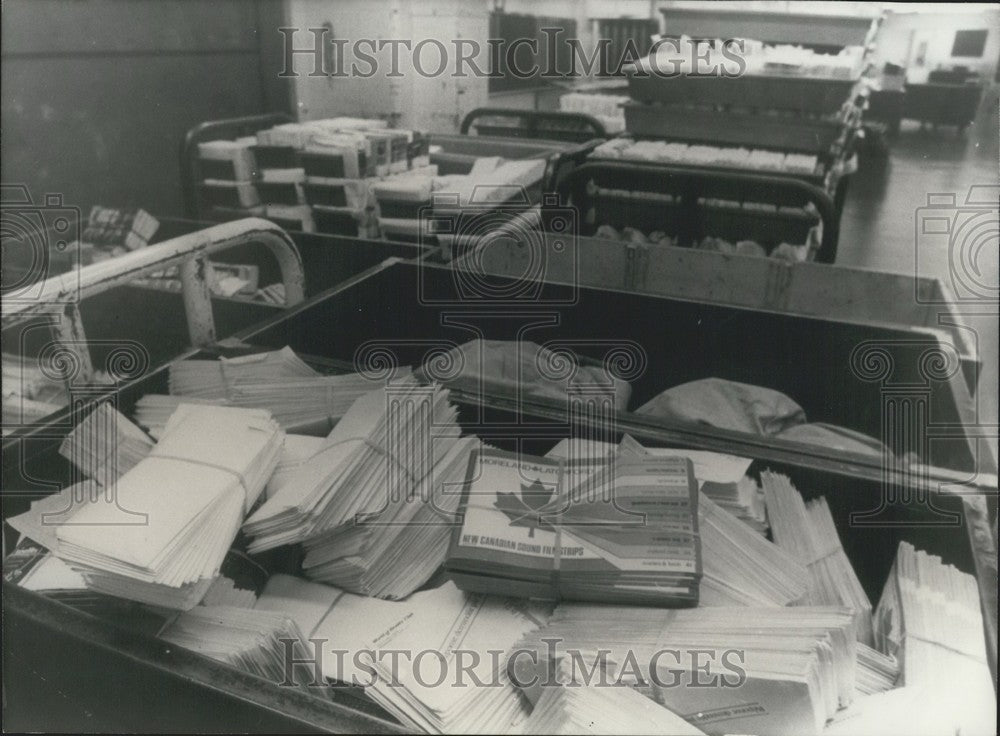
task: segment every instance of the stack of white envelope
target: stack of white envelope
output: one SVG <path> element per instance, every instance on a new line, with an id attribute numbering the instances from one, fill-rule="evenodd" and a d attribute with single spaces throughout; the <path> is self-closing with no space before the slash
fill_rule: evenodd
<path id="1" fill-rule="evenodd" d="M 378 387 L 380 382 L 360 373 L 348 373 L 301 378 L 288 378 L 254 382 L 242 381 L 232 385 L 227 396 L 228 402 L 235 406 L 263 408 L 270 410 L 276 421 L 287 431 L 311 434 L 324 434 L 330 431 L 358 398 Z"/>
<path id="2" fill-rule="evenodd" d="M 760 535 L 702 494 L 699 503 L 699 528 L 702 540 L 703 570 L 700 592 L 700 606 L 756 606 L 765 605 L 786 606 L 801 600 L 808 590 L 809 580 L 808 571 L 797 559 Z"/>
<path id="3" fill-rule="evenodd" d="M 523 649 L 537 656 L 511 656 L 512 680 L 526 686 L 524 693 L 537 702 L 561 660 L 574 662 L 575 681 L 631 685 L 708 734 L 749 733 L 779 736 L 803 736 L 820 733 L 826 721 L 841 707 L 849 705 L 853 698 L 856 657 L 854 623 L 850 609 L 835 607 L 713 608 L 666 610 L 647 608 L 568 603 L 557 606 L 547 624 L 524 638 L 514 650 Z"/>
<path id="4" fill-rule="evenodd" d="M 287 431 L 312 434 L 328 432 L 358 397 L 376 388 L 381 382 L 362 374 L 320 375 L 300 359 L 290 348 L 228 359 L 179 361 L 170 367 L 170 395 L 215 400 L 229 405 L 269 410 L 276 421 Z M 409 372 L 409 368 L 396 371 L 396 378 Z"/>
<path id="5" fill-rule="evenodd" d="M 418 592 L 403 601 L 389 601 L 360 596 L 280 574 L 271 578 L 258 600 L 257 609 L 279 611 L 293 618 L 308 638 L 320 641 L 322 673 L 329 679 L 364 686 L 366 694 L 405 725 L 426 733 L 504 733 L 520 727 L 527 715 L 527 705 L 508 679 L 503 654 L 518 640 L 543 622 L 548 609 L 525 601 L 464 594 L 449 582 L 438 588 Z"/>
<path id="6" fill-rule="evenodd" d="M 763 472 L 761 476 L 773 537 L 778 545 L 806 564 L 811 578 L 809 592 L 802 602 L 807 605 L 842 605 L 851 607 L 856 615 L 859 641 L 871 645 L 873 641 L 871 603 L 844 551 L 826 501 L 821 497 L 806 503 L 787 477 L 777 473 Z"/>
<path id="7" fill-rule="evenodd" d="M 284 485 L 296 470 L 313 456 L 323 446 L 324 438 L 306 435 L 288 433 L 285 437 L 282 454 L 275 470 L 265 488 L 265 498 L 270 498 Z"/>
<path id="8" fill-rule="evenodd" d="M 280 350 L 232 358 L 208 359 L 192 359 L 174 362 L 169 369 L 169 390 L 171 394 L 210 399 L 227 398 L 230 388 L 239 383 L 273 381 L 281 379 L 315 377 L 320 374 L 299 358 L 291 348 L 287 346 Z"/>
<path id="9" fill-rule="evenodd" d="M 207 605 L 194 608 L 177 616 L 172 623 L 159 634 L 161 639 L 230 665 L 241 670 L 277 683 L 293 682 L 303 688 L 308 688 L 312 671 L 303 662 L 308 661 L 308 645 L 294 620 L 284 613 L 227 605 Z M 286 671 L 286 662 L 296 662 L 294 671 Z"/>
<path id="10" fill-rule="evenodd" d="M 695 477 L 699 484 L 699 490 L 721 507 L 761 534 L 765 534 L 768 528 L 763 493 L 755 481 L 746 474 L 751 464 L 750 459 L 727 454 L 707 451 L 651 447 L 645 447 L 645 452 L 656 457 L 687 457 L 692 461 Z M 547 455 L 551 457 L 558 457 L 585 462 L 601 461 L 617 447 L 611 443 L 574 438 L 561 440 Z"/>
<path id="11" fill-rule="evenodd" d="M 275 467 L 282 449 L 283 433 L 266 411 L 182 404 L 168 421 L 162 438 L 148 456 L 115 483 L 113 499 L 95 499 L 73 511 L 56 529 L 57 555 L 83 574 L 89 586 L 99 592 L 170 608 L 189 609 L 199 602 L 215 577 L 245 515 L 254 504 Z"/>
<path id="12" fill-rule="evenodd" d="M 699 497 L 698 513 L 702 550 L 702 574 L 698 605 L 707 607 L 724 606 L 754 606 L 767 605 L 784 606 L 800 600 L 807 592 L 809 581 L 808 572 L 800 562 L 722 508 L 702 492 Z M 648 455 L 651 451 L 627 435 L 620 445 L 619 452 Z"/>
<path id="13" fill-rule="evenodd" d="M 895 655 L 900 662 L 902 684 L 906 686 L 926 686 L 934 688 L 941 712 L 948 712 L 963 736 L 996 733 L 996 703 L 995 684 L 988 665 L 986 643 L 979 593 L 975 577 L 943 563 L 940 557 L 917 550 L 907 542 L 901 542 L 875 614 L 877 647 L 882 651 Z"/>
<path id="14" fill-rule="evenodd" d="M 836 713 L 823 732 L 823 736 L 943 736 L 965 736 L 968 732 L 962 730 L 961 720 L 939 690 L 929 685 L 913 685 L 900 687 L 859 697 L 851 706 Z M 996 733 L 995 724 L 993 728 L 981 733 Z"/>
<path id="15" fill-rule="evenodd" d="M 305 541 L 379 510 L 393 499 L 410 497 L 423 488 L 423 480 L 438 457 L 459 438 L 460 431 L 456 422 L 457 410 L 448 402 L 448 391 L 432 385 L 423 386 L 408 378 L 359 397 L 328 436 L 321 448 L 289 477 L 287 482 L 246 521 L 243 529 L 251 539 L 248 551 L 255 552 Z"/>
<path id="16" fill-rule="evenodd" d="M 563 659 L 558 666 L 557 680 L 568 685 L 554 684 L 542 688 L 540 696 L 522 730 L 525 734 L 547 734 L 571 736 L 577 734 L 638 734 L 682 736 L 703 736 L 703 732 L 666 708 L 656 703 L 629 686 L 604 686 L 596 684 L 573 683 L 571 666 Z"/>
<path id="17" fill-rule="evenodd" d="M 146 394 L 137 401 L 133 412 L 133 416 L 137 424 L 144 428 L 152 438 L 159 439 L 163 434 L 165 426 L 179 406 L 183 404 L 203 406 L 229 406 L 229 402 L 224 399 L 200 398 L 185 396 L 176 396 L 160 394 Z"/>
<path id="18" fill-rule="evenodd" d="M 881 652 L 858 641 L 857 647 L 858 653 L 858 667 L 856 675 L 856 689 L 859 695 L 867 695 L 892 689 L 895 685 L 899 675 L 899 664 L 895 657 Z"/>
<path id="19" fill-rule="evenodd" d="M 311 579 L 333 584 L 352 592 L 388 599 L 404 598 L 429 580 L 446 558 L 462 488 L 466 479 L 471 453 L 481 447 L 475 436 L 458 439 L 435 464 L 412 497 L 403 495 L 387 500 L 384 506 L 352 521 L 347 522 L 328 532 L 304 541 L 306 552 L 302 571 Z"/>
<path id="20" fill-rule="evenodd" d="M 154 442 L 138 427 L 117 411 L 110 402 L 102 402 L 68 434 L 60 446 L 59 453 L 81 471 L 84 477 L 91 479 L 105 487 L 139 463 L 152 449 Z"/>

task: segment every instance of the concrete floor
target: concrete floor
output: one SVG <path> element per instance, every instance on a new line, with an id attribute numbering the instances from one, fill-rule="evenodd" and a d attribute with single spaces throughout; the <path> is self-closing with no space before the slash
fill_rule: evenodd
<path id="1" fill-rule="evenodd" d="M 963 268 L 949 251 L 946 237 L 933 242 L 917 237 L 918 208 L 927 207 L 929 194 L 953 193 L 961 205 L 972 185 L 992 185 L 992 207 L 995 214 L 1000 183 L 1000 129 L 996 89 L 987 93 L 975 124 L 959 135 L 953 127 L 922 131 L 917 123 L 905 121 L 886 158 L 862 156 L 861 166 L 850 183 L 842 219 L 837 263 L 883 271 L 934 276 L 945 282 L 952 290 L 971 298 L 960 305 L 967 325 L 976 331 L 982 363 L 978 395 L 979 424 L 997 425 L 998 386 L 998 241 L 996 223 L 975 239 L 979 275 L 966 269 L 956 278 L 952 270 Z M 989 442 L 996 458 L 996 441 Z"/>

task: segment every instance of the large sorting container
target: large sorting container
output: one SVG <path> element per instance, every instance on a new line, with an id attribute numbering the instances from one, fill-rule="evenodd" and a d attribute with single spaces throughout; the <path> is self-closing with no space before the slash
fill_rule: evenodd
<path id="1" fill-rule="evenodd" d="M 633 386 L 632 407 L 641 404 L 664 388 L 695 377 L 714 375 L 778 388 L 798 400 L 814 420 L 833 421 L 875 434 L 884 380 L 889 377 L 904 385 L 926 384 L 931 421 L 953 424 L 965 415 L 951 388 L 962 378 L 928 375 L 921 356 L 942 346 L 932 338 L 919 346 L 897 330 L 690 302 L 610 290 L 545 284 L 519 303 L 471 302 L 453 270 L 434 265 L 396 262 L 350 286 L 335 287 L 288 313 L 242 332 L 241 340 L 267 350 L 288 344 L 335 372 L 367 357 L 388 355 L 405 365 L 475 337 L 526 339 L 600 360 L 625 349 L 627 361 L 608 360 Z M 165 645 L 146 634 L 121 631 L 128 621 L 106 622 L 4 582 L 6 691 L 10 726 L 43 730 L 55 723 L 77 730 L 85 712 L 94 726 L 143 731 L 200 730 L 385 729 L 390 725 L 367 701 L 340 689 L 331 704 L 237 673 L 223 665 Z M 883 507 L 879 525 L 859 524 L 850 514 L 878 511 L 883 494 L 881 468 L 868 458 L 833 454 L 829 450 L 662 422 L 626 413 L 615 416 L 615 439 L 627 432 L 646 444 L 719 450 L 755 458 L 751 473 L 769 469 L 788 474 L 805 496 L 826 495 L 845 547 L 870 597 L 877 600 L 901 538 L 979 577 L 990 661 L 995 667 L 996 595 L 995 551 L 988 526 L 996 512 L 996 498 L 943 492 L 933 475 L 909 474 L 899 480 L 909 491 L 929 494 L 921 501 Z M 542 454 L 565 435 L 591 436 L 594 422 L 561 404 L 455 391 L 462 427 L 501 447 Z M 46 484 L 64 483 L 69 470 L 55 452 L 68 427 L 50 426 L 22 439 L 22 452 L 4 453 L 4 487 L 24 487 L 25 478 L 34 479 L 36 493 Z M 956 468 L 971 468 L 973 440 L 965 433 L 934 449 L 934 462 Z M 127 414 L 141 394 L 166 390 L 166 370 L 161 369 L 119 390 L 118 405 Z M 877 347 L 892 375 L 850 368 L 857 346 Z M 39 706 L 40 678 L 64 696 L 56 705 Z M 501 279 L 491 282 L 495 290 L 515 285 Z M 5 516 L 16 508 L 5 502 Z"/>
<path id="2" fill-rule="evenodd" d="M 479 246 L 465 256 L 467 263 L 456 268 L 478 269 L 484 273 L 515 278 L 538 278 L 553 282 L 654 294 L 677 299 L 806 316 L 861 325 L 880 325 L 917 332 L 940 331 L 957 353 L 970 391 L 975 394 L 981 363 L 975 336 L 955 308 L 956 301 L 946 283 L 940 279 L 807 262 L 797 263 L 737 254 L 729 254 L 650 243 L 640 244 L 583 236 L 571 237 L 549 233 L 525 233 L 525 244 L 500 240 Z"/>

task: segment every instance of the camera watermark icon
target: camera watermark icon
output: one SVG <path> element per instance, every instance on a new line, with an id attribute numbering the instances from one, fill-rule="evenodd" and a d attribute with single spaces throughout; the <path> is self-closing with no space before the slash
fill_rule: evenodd
<path id="1" fill-rule="evenodd" d="M 518 185 L 479 185 L 467 193 L 435 193 L 431 205 L 419 211 L 421 245 L 439 249 L 444 258 L 451 261 L 452 292 L 443 293 L 432 285 L 428 266 L 417 263 L 419 304 L 440 306 L 528 308 L 572 305 L 578 300 L 578 271 L 576 240 L 578 229 L 578 214 L 574 208 L 561 206 L 557 195 L 544 194 L 540 204 L 534 203 L 525 187 Z M 573 274 L 568 288 L 545 289 L 550 260 L 570 260 L 568 268 L 563 264 L 560 272 Z"/>
<path id="2" fill-rule="evenodd" d="M 955 304 L 986 303 L 995 304 L 1000 296 L 1000 280 L 998 276 L 998 257 L 1000 246 L 1000 186 L 990 185 L 971 186 L 963 199 L 954 193 L 928 194 L 927 205 L 917 209 L 915 215 L 915 234 L 916 276 L 932 274 L 933 263 L 946 253 L 951 294 L 928 294 L 918 287 L 915 293 L 916 303 L 933 304 Z"/>
<path id="3" fill-rule="evenodd" d="M 929 338 L 863 342 L 855 347 L 850 358 L 850 370 L 861 381 L 878 384 L 882 473 L 879 505 L 875 508 L 850 514 L 850 523 L 855 526 L 958 526 L 962 515 L 935 505 L 935 497 L 946 488 L 955 495 L 964 492 L 983 493 L 991 489 L 976 486 L 977 470 L 971 470 L 963 484 L 954 478 L 940 479 L 933 466 L 937 455 L 961 449 L 961 456 L 955 460 L 979 469 L 980 459 L 976 437 L 996 435 L 996 428 L 967 421 L 953 421 L 950 412 L 964 408 L 953 405 L 954 395 L 948 388 L 953 382 L 962 382 L 960 356 L 952 346 Z"/>
<path id="4" fill-rule="evenodd" d="M 3 260 L 2 279 L 2 296 L 5 307 L 37 302 L 41 296 L 43 282 L 56 272 L 56 260 L 60 261 L 59 270 L 66 273 L 60 292 L 52 303 L 57 304 L 76 303 L 79 299 L 79 282 L 77 274 L 80 266 L 77 240 L 82 230 L 80 209 L 65 203 L 61 194 L 48 193 L 36 204 L 27 186 L 20 184 L 2 184 L 0 188 L 0 246 Z"/>

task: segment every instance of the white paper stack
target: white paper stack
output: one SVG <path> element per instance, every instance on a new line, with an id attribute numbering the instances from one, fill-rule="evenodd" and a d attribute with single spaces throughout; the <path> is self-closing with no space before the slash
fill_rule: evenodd
<path id="1" fill-rule="evenodd" d="M 877 647 L 900 660 L 902 684 L 908 686 L 926 686 L 934 688 L 940 709 L 948 712 L 959 725 L 962 735 L 996 733 L 996 698 L 993 679 L 987 661 L 986 643 L 979 594 L 975 577 L 943 563 L 939 557 L 917 550 L 909 543 L 901 542 L 875 614 Z"/>
<path id="2" fill-rule="evenodd" d="M 234 606 L 240 608 L 253 608 L 257 599 L 256 591 L 237 587 L 235 582 L 230 578 L 224 575 L 219 575 L 212 583 L 201 602 L 201 606 Z"/>
<path id="3" fill-rule="evenodd" d="M 358 398 L 372 391 L 380 383 L 367 376 L 356 372 L 338 375 L 327 375 L 304 378 L 290 378 L 271 380 L 264 382 L 240 382 L 232 385 L 228 397 L 229 403 L 235 406 L 269 409 L 277 422 L 288 432 L 327 434 Z M 408 368 L 400 371 L 397 375 L 404 375 Z"/>
<path id="4" fill-rule="evenodd" d="M 66 436 L 59 449 L 59 454 L 67 459 L 86 476 L 104 487 L 110 484 L 145 458 L 154 446 L 154 442 L 138 427 L 121 414 L 108 402 L 101 403 Z"/>
<path id="5" fill-rule="evenodd" d="M 227 400 L 220 398 L 200 398 L 185 396 L 178 396 L 159 394 L 146 394 L 137 401 L 133 413 L 136 423 L 145 428 L 151 438 L 160 439 L 168 422 L 179 406 L 183 404 L 190 405 L 223 407 L 231 405 Z"/>
<path id="6" fill-rule="evenodd" d="M 746 733 L 797 736 L 820 733 L 826 720 L 853 700 L 856 659 L 854 625 L 851 610 L 836 607 L 724 608 L 667 610 L 585 604 L 560 604 L 543 627 L 529 635 L 518 646 L 537 654 L 538 669 L 530 656 L 511 657 L 514 682 L 533 685 L 523 692 L 536 702 L 562 659 L 576 660 L 575 675 L 585 682 L 584 669 L 598 668 L 597 685 L 612 683 L 631 685 L 708 734 Z"/>
<path id="7" fill-rule="evenodd" d="M 315 454 L 323 446 L 324 438 L 304 435 L 288 433 L 285 437 L 282 452 L 277 466 L 265 488 L 265 498 L 271 498 L 287 482 L 294 472 Z"/>
<path id="8" fill-rule="evenodd" d="M 859 641 L 871 645 L 873 641 L 871 603 L 842 547 L 837 531 L 825 499 L 821 497 L 806 503 L 787 477 L 776 473 L 764 472 L 761 476 L 773 537 L 778 545 L 806 564 L 811 577 L 810 590 L 801 603 L 808 605 L 842 605 L 851 607 L 856 613 Z"/>
<path id="9" fill-rule="evenodd" d="M 858 669 L 856 675 L 856 690 L 859 695 L 867 695 L 892 689 L 895 685 L 899 675 L 899 664 L 895 657 L 881 652 L 858 641 L 857 649 L 858 653 Z"/>
<path id="10" fill-rule="evenodd" d="M 169 370 L 169 394 L 208 399 L 228 398 L 230 388 L 241 383 L 259 383 L 283 379 L 316 377 L 320 374 L 299 358 L 291 348 L 287 346 L 280 350 L 232 358 L 221 358 L 217 360 L 193 359 L 172 363 Z"/>
<path id="11" fill-rule="evenodd" d="M 436 386 L 423 386 L 408 378 L 359 397 L 328 436 L 323 446 L 291 476 L 285 485 L 247 520 L 243 530 L 252 538 L 248 551 L 256 552 L 312 538 L 380 509 L 390 500 L 414 494 L 433 465 L 433 460 L 458 439 L 460 432 L 456 422 L 457 410 L 448 402 L 448 391 Z"/>
<path id="12" fill-rule="evenodd" d="M 217 361 L 195 360 L 181 361 L 172 365 L 170 371 L 170 389 L 172 395 L 223 400 L 226 405 L 266 409 L 286 431 L 313 434 L 326 434 L 359 397 L 375 388 L 380 383 L 362 374 L 320 375 L 301 360 L 291 349 L 287 347 L 279 351 Z M 396 371 L 396 377 L 408 374 L 409 368 Z"/>
<path id="13" fill-rule="evenodd" d="M 228 605 L 198 606 L 178 616 L 159 636 L 166 641 L 276 683 L 293 682 L 306 689 L 313 675 L 306 664 L 296 664 L 296 670 L 286 672 L 286 646 L 292 646 L 291 654 L 294 660 L 308 661 L 307 644 L 298 626 L 292 618 L 282 613 Z M 291 640 L 291 644 L 287 645 L 281 640 Z"/>
<path id="14" fill-rule="evenodd" d="M 215 577 L 247 511 L 253 506 L 275 467 L 281 452 L 283 433 L 266 411 L 182 404 L 168 422 L 162 438 L 149 456 L 116 481 L 114 504 L 99 499 L 80 507 L 56 529 L 57 554 L 84 575 L 89 587 L 108 594 L 170 608 L 189 609 L 199 602 Z M 137 514 L 146 516 L 136 524 Z"/>
<path id="15" fill-rule="evenodd" d="M 942 697 L 942 693 L 931 686 L 903 686 L 886 691 L 859 697 L 851 706 L 836 713 L 823 732 L 824 736 L 955 736 L 964 735 L 960 720 Z"/>
<path id="16" fill-rule="evenodd" d="M 465 437 L 454 443 L 438 461 L 412 497 L 402 496 L 390 500 L 383 507 L 305 542 L 306 553 L 302 571 L 311 579 L 332 584 L 355 593 L 390 599 L 404 598 L 428 581 L 445 561 L 463 485 L 467 476 L 471 454 L 482 446 L 476 437 Z"/>
<path id="17" fill-rule="evenodd" d="M 255 178 L 256 170 L 256 165 L 251 146 L 256 143 L 256 138 L 247 137 L 234 140 L 217 140 L 198 143 L 198 151 L 203 170 L 207 170 L 214 175 L 207 178 L 213 178 L 216 174 L 221 178 L 231 177 L 234 181 L 244 181 L 249 182 Z M 225 163 L 232 171 L 225 171 L 226 177 L 221 176 L 221 171 L 215 171 L 219 163 Z"/>
<path id="18" fill-rule="evenodd" d="M 604 687 L 596 685 L 572 684 L 545 686 L 523 728 L 523 732 L 529 734 L 549 734 L 570 736 L 577 734 L 638 734 L 682 736 L 699 736 L 705 733 L 671 711 L 625 685 Z M 571 682 L 571 667 L 562 660 L 557 679 Z"/>
<path id="19" fill-rule="evenodd" d="M 809 580 L 808 570 L 797 559 L 760 535 L 702 494 L 699 503 L 699 526 L 702 540 L 703 570 L 700 593 L 700 606 L 756 606 L 765 605 L 786 606 L 801 600 L 808 590 Z"/>
<path id="20" fill-rule="evenodd" d="M 785 606 L 802 599 L 808 589 L 809 579 L 808 571 L 797 559 L 766 539 L 718 505 L 703 492 L 699 496 L 698 512 L 702 551 L 702 576 L 699 595 L 699 605 L 707 607 L 724 606 L 759 606 L 764 605 Z M 639 454 L 652 452 L 627 435 L 620 445 L 620 452 Z"/>
<path id="21" fill-rule="evenodd" d="M 660 457 L 687 457 L 692 461 L 695 476 L 699 484 L 699 490 L 721 507 L 761 534 L 765 534 L 768 528 L 763 493 L 755 481 L 746 474 L 753 460 L 728 454 L 695 450 L 648 447 L 644 450 L 652 455 Z M 574 438 L 561 440 L 547 455 L 580 461 L 599 461 L 618 448 L 611 443 Z"/>
<path id="22" fill-rule="evenodd" d="M 367 694 L 406 726 L 428 733 L 505 733 L 521 725 L 527 714 L 526 704 L 509 681 L 502 657 L 489 655 L 490 651 L 503 652 L 543 622 L 548 609 L 525 601 L 464 594 L 449 582 L 438 588 L 415 593 L 404 601 L 389 601 L 360 596 L 280 574 L 271 578 L 258 601 L 257 608 L 285 613 L 294 619 L 308 638 L 322 640 L 325 654 L 322 659 L 323 675 L 337 681 L 363 685 Z M 332 649 L 344 652 L 343 656 L 333 656 Z M 459 676 L 459 661 L 466 667 Z"/>

